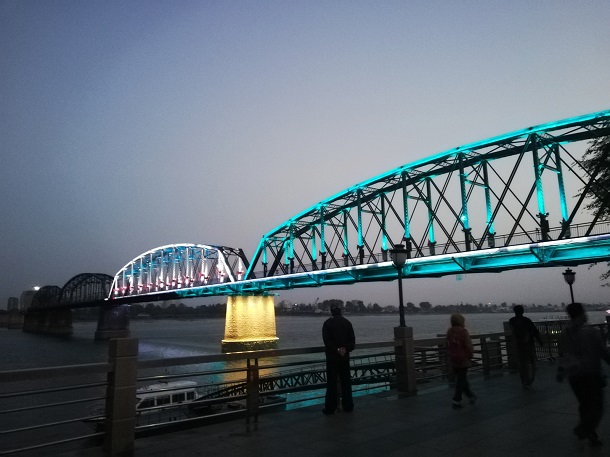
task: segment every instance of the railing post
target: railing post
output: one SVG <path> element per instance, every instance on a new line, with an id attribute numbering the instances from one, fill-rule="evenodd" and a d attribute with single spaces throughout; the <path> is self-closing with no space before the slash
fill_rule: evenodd
<path id="1" fill-rule="evenodd" d="M 497 337 L 492 337 L 487 345 L 489 356 L 491 369 L 502 369 L 503 365 L 502 349 L 501 340 Z"/>
<path id="2" fill-rule="evenodd" d="M 421 364 L 420 364 L 422 372 L 426 377 L 427 373 L 427 367 L 428 363 L 427 356 L 427 351 L 422 351 L 420 355 Z"/>
<path id="3" fill-rule="evenodd" d="M 548 358 L 552 360 L 553 358 L 552 350 L 552 346 L 551 333 L 549 329 L 549 324 L 548 322 L 544 322 L 544 329 L 543 342 L 546 338 L 546 351 L 548 351 Z"/>
<path id="4" fill-rule="evenodd" d="M 414 352 L 413 329 L 410 327 L 394 327 L 394 333 L 395 349 L 396 371 L 398 382 L 398 391 L 411 394 L 415 394 L 417 390 L 416 385 L 415 359 Z"/>
<path id="5" fill-rule="evenodd" d="M 131 338 L 109 340 L 109 362 L 113 368 L 108 374 L 107 395 L 106 393 L 104 451 L 111 456 L 127 456 L 132 454 L 134 449 L 135 429 L 135 415 L 138 345 L 138 339 Z"/>
<path id="6" fill-rule="evenodd" d="M 518 357 L 516 351 L 514 340 L 511 327 L 509 322 L 504 322 L 503 324 L 506 342 L 507 364 L 510 370 L 518 370 Z"/>
<path id="7" fill-rule="evenodd" d="M 487 377 L 490 373 L 490 360 L 489 353 L 487 345 L 487 339 L 484 337 L 480 337 L 481 357 L 483 368 L 483 374 Z"/>
<path id="8" fill-rule="evenodd" d="M 441 344 L 437 345 L 438 351 L 438 359 L 439 363 L 442 367 L 441 370 L 443 378 L 447 378 L 450 383 L 452 379 L 452 374 L 450 368 L 449 370 L 449 365 L 446 346 L 446 341 L 443 341 Z"/>
<path id="9" fill-rule="evenodd" d="M 259 372 L 258 359 L 247 359 L 247 380 L 246 384 L 247 394 L 246 402 L 247 410 L 246 422 L 248 429 L 250 425 L 250 418 L 253 417 L 254 421 L 254 428 L 256 429 L 258 422 L 259 398 Z"/>

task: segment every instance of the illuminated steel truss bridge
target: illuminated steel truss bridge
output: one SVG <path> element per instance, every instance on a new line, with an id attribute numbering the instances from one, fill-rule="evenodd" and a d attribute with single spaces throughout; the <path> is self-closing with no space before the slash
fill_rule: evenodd
<path id="1" fill-rule="evenodd" d="M 399 276 L 388 255 L 389 249 L 400 244 L 405 246 L 409 256 L 402 272 L 404 278 L 433 277 L 460 273 L 497 272 L 511 269 L 571 265 L 610 260 L 610 223 L 601 220 L 600 213 L 586 208 L 598 173 L 583 167 L 582 160 L 590 141 L 610 134 L 610 109 L 525 129 L 452 149 L 399 167 L 349 188 L 297 214 L 263 236 L 251 259 L 247 259 L 242 250 L 219 246 L 187 244 L 164 246 L 147 252 L 128 263 L 115 276 L 109 298 L 127 302 L 148 300 L 241 294 L 262 294 L 276 290 L 394 279 Z"/>
<path id="2" fill-rule="evenodd" d="M 197 244 L 174 244 L 153 249 L 132 260 L 121 269 L 115 277 L 112 286 L 112 298 L 155 293 L 167 291 L 178 291 L 200 287 L 216 286 L 244 280 L 245 266 L 249 263 L 242 250 L 221 246 L 213 246 Z"/>

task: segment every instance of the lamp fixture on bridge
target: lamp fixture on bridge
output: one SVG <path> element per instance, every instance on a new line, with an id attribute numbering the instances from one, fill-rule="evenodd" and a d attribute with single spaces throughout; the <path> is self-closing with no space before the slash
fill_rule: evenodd
<path id="1" fill-rule="evenodd" d="M 408 258 L 409 254 L 404 245 L 400 244 L 394 246 L 394 249 L 390 249 L 390 255 L 392 262 L 398 273 L 399 301 L 399 313 L 400 321 L 399 326 L 404 327 L 406 326 L 404 314 L 403 293 L 402 288 L 402 270 Z"/>
<path id="2" fill-rule="evenodd" d="M 572 286 L 575 281 L 575 277 L 576 273 L 569 268 L 562 273 L 565 281 L 569 286 L 570 288 L 571 302 L 574 303 L 574 299 L 573 288 Z"/>

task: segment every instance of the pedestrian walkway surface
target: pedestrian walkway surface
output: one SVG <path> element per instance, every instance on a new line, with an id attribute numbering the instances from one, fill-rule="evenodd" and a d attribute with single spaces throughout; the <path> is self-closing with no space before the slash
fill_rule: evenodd
<path id="1" fill-rule="evenodd" d="M 394 392 L 355 398 L 355 410 L 351 413 L 343 412 L 328 416 L 322 415 L 322 405 L 261 415 L 256 428 L 252 423 L 248 428 L 245 418 L 136 440 L 134 456 L 138 457 L 203 456 L 209 457 L 276 456 L 347 456 L 476 457 L 481 456 L 506 457 L 610 456 L 610 418 L 604 417 L 599 430 L 600 439 L 607 441 L 602 447 L 593 448 L 585 441 L 580 441 L 571 433 L 578 420 L 576 402 L 568 384 L 555 382 L 555 365 L 549 362 L 539 363 L 538 377 L 532 388 L 524 391 L 517 374 L 510 374 L 471 379 L 471 387 L 478 397 L 476 405 L 465 404 L 461 410 L 452 409 L 451 400 L 452 390 L 448 387 L 420 391 L 416 396 L 400 396 Z M 91 457 L 102 456 L 101 450 L 97 448 L 70 455 Z"/>

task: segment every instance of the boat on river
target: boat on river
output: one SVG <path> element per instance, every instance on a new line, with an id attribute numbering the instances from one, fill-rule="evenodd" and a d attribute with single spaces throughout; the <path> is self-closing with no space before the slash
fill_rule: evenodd
<path id="1" fill-rule="evenodd" d="M 196 389 L 197 383 L 193 381 L 172 381 L 148 385 L 137 389 L 136 394 L 136 415 L 153 413 L 159 409 L 176 408 L 187 404 L 201 398 Z"/>
<path id="2" fill-rule="evenodd" d="M 245 400 L 233 400 L 229 397 L 210 399 L 203 395 L 197 390 L 198 384 L 194 381 L 184 381 L 165 381 L 140 387 L 136 392 L 136 426 L 163 424 L 196 417 L 220 415 L 225 413 L 247 409 Z M 262 412 L 278 411 L 286 409 L 286 397 L 271 394 L 258 397 Z M 100 403 L 91 407 L 91 413 L 96 416 L 85 421 L 93 424 L 99 429 L 103 428 L 105 412 L 104 405 Z"/>

